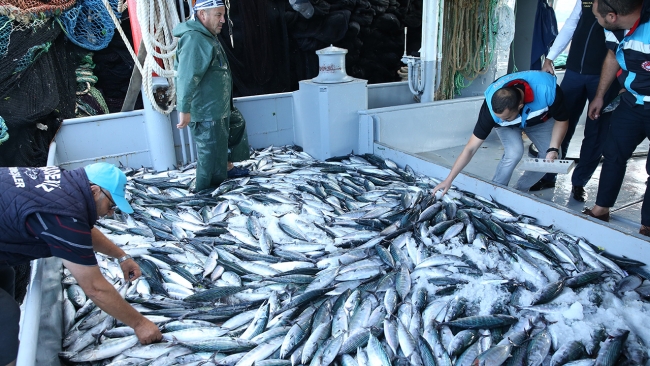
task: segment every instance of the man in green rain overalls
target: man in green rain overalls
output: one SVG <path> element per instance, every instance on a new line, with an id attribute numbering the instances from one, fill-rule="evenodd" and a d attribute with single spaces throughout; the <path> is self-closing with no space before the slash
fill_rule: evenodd
<path id="1" fill-rule="evenodd" d="M 175 62 L 177 94 L 177 108 L 180 120 L 177 126 L 180 130 L 189 125 L 193 137 L 197 146 L 197 164 L 195 185 L 193 189 L 196 192 L 221 184 L 225 179 L 248 175 L 248 170 L 233 166 L 232 162 L 242 161 L 250 158 L 249 145 L 243 116 L 232 104 L 232 80 L 231 71 L 224 51 L 217 37 L 225 21 L 225 8 L 223 0 L 198 0 L 194 6 L 195 18 L 180 24 L 173 29 L 173 35 L 180 38 L 178 43 Z"/>

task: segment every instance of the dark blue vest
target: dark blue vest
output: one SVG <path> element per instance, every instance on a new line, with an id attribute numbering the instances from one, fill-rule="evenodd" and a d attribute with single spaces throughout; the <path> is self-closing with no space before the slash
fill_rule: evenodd
<path id="1" fill-rule="evenodd" d="M 593 0 L 582 0 L 582 9 L 581 16 L 574 32 L 571 42 L 571 46 L 566 64 L 566 68 L 584 75 L 600 75 L 603 62 L 607 53 L 607 48 L 605 44 L 605 34 L 602 26 L 599 25 L 592 11 Z"/>
<path id="2" fill-rule="evenodd" d="M 34 257 L 46 257 L 50 255 L 49 250 L 45 252 L 46 247 L 28 244 L 34 242 L 34 238 L 28 234 L 25 223 L 28 215 L 38 212 L 54 214 L 73 217 L 88 224 L 93 227 L 97 218 L 96 207 L 88 179 L 83 168 L 70 171 L 66 171 L 56 167 L 30 168 L 4 168 L 0 169 L 0 258 L 3 257 L 2 252 L 21 253 Z"/>

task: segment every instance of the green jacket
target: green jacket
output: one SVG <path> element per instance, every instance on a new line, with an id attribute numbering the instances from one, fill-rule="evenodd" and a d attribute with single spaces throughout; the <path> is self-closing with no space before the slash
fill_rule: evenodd
<path id="1" fill-rule="evenodd" d="M 216 121 L 229 116 L 231 111 L 232 79 L 231 72 L 225 52 L 217 38 L 210 33 L 198 20 L 190 20 L 176 26 L 173 30 L 173 35 L 180 38 L 177 46 L 175 62 L 176 78 L 177 110 L 184 113 L 191 113 L 191 122 Z"/>

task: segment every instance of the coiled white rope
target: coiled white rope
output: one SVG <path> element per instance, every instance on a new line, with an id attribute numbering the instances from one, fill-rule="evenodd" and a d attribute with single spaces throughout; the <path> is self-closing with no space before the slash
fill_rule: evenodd
<path id="1" fill-rule="evenodd" d="M 117 29 L 121 36 L 142 76 L 142 81 L 144 92 L 155 110 L 166 115 L 172 112 L 175 107 L 176 96 L 174 79 L 175 73 L 173 69 L 174 65 L 174 58 L 178 40 L 171 34 L 174 27 L 180 23 L 174 0 L 138 0 L 136 9 L 142 35 L 142 41 L 147 53 L 143 65 L 140 64 L 110 5 L 108 0 L 104 0 L 104 4 L 114 22 Z M 165 107 L 161 108 L 155 100 L 153 87 L 153 73 L 168 80 L 169 87 L 167 93 L 167 102 Z M 156 59 L 161 60 L 162 66 L 157 63 Z"/>

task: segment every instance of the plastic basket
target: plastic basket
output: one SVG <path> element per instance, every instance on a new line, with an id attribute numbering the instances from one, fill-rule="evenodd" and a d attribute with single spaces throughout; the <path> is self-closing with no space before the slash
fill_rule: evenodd
<path id="1" fill-rule="evenodd" d="M 545 159 L 537 158 L 524 158 L 520 166 L 520 169 L 530 171 L 534 171 L 550 173 L 565 174 L 569 172 L 575 165 L 575 162 L 572 160 L 567 160 L 557 159 L 553 161 L 549 161 Z"/>

